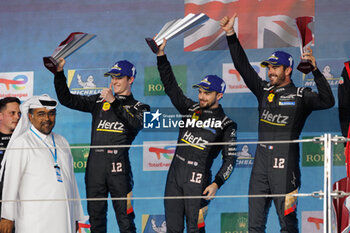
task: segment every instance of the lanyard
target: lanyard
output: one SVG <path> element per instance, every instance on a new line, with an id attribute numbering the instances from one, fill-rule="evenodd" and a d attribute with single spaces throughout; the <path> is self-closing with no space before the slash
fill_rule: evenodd
<path id="1" fill-rule="evenodd" d="M 54 147 L 55 147 L 54 152 L 54 154 L 47 144 L 37 133 L 32 130 L 32 128 L 29 129 L 42 141 L 49 150 L 54 160 L 55 169 L 57 166 L 58 168 L 57 159 L 57 151 L 55 142 L 53 134 L 50 135 L 52 135 L 52 139 Z"/>

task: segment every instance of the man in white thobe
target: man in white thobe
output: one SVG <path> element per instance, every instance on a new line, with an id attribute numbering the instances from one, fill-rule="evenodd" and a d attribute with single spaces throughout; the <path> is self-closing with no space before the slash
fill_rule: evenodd
<path id="1" fill-rule="evenodd" d="M 22 117 L 12 136 L 8 146 L 8 150 L 5 155 L 6 165 L 4 180 L 3 198 L 4 202 L 1 216 L 2 220 L 0 224 L 0 233 L 10 233 L 15 222 L 16 233 L 72 233 L 77 231 L 77 225 L 79 220 L 83 220 L 83 213 L 80 201 L 75 201 L 70 199 L 80 199 L 74 174 L 73 161 L 68 142 L 62 136 L 52 132 L 55 122 L 57 101 L 46 95 L 33 97 L 21 105 Z"/>

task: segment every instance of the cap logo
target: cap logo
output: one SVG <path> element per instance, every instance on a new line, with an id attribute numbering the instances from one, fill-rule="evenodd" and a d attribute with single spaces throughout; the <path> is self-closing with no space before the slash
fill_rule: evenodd
<path id="1" fill-rule="evenodd" d="M 290 66 L 292 66 L 293 62 L 293 58 L 291 57 L 288 58 L 288 59 L 290 63 Z"/>
<path id="2" fill-rule="evenodd" d="M 204 79 L 200 82 L 207 83 L 205 84 L 211 85 L 211 84 L 208 80 L 207 78 Z"/>
<path id="3" fill-rule="evenodd" d="M 111 69 L 123 70 L 118 66 L 118 63 L 114 65 Z"/>
<path id="4" fill-rule="evenodd" d="M 278 57 L 275 56 L 275 53 L 274 53 L 267 59 L 273 59 L 278 60 Z"/>
<path id="5" fill-rule="evenodd" d="M 224 92 L 225 87 L 225 83 L 221 83 L 221 92 Z"/>
<path id="6" fill-rule="evenodd" d="M 118 77 L 122 74 L 120 73 L 112 74 L 114 73 L 110 74 L 110 75 L 114 77 Z"/>

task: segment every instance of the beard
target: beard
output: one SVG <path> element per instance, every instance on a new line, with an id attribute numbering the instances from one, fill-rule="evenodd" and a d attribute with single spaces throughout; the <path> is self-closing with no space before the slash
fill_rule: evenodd
<path id="1" fill-rule="evenodd" d="M 278 86 L 284 83 L 284 82 L 286 78 L 284 74 L 279 74 L 281 75 L 269 75 L 270 83 L 271 85 Z"/>
<path id="2" fill-rule="evenodd" d="M 215 100 L 211 102 L 208 102 L 202 105 L 200 102 L 200 108 L 206 110 L 204 109 L 209 109 L 215 104 Z"/>

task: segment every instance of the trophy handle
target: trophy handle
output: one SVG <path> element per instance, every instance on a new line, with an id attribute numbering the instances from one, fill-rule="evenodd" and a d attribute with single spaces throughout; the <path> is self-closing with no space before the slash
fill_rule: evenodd
<path id="1" fill-rule="evenodd" d="M 159 49 L 155 41 L 151 38 L 145 38 L 146 42 L 152 51 L 153 53 L 157 53 L 159 50 Z"/>
<path id="2" fill-rule="evenodd" d="M 302 72 L 302 73 L 307 74 L 313 70 L 314 70 L 315 67 L 312 64 L 310 60 L 305 59 L 301 59 L 301 61 L 298 66 L 297 69 Z"/>
<path id="3" fill-rule="evenodd" d="M 50 57 L 43 57 L 44 66 L 55 75 L 56 75 L 57 71 L 57 67 L 58 63 L 57 62 L 53 57 L 49 56 Z"/>

